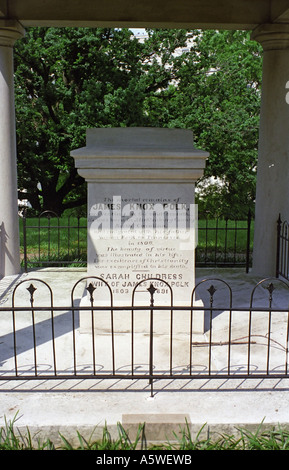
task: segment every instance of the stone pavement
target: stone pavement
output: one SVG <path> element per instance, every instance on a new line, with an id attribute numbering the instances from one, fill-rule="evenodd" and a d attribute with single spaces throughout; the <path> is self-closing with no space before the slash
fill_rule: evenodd
<path id="1" fill-rule="evenodd" d="M 280 426 L 289 428 L 289 379 L 226 379 L 162 380 L 154 382 L 154 396 L 150 397 L 150 385 L 145 380 L 80 380 L 22 381 L 0 381 L 0 426 L 4 425 L 6 420 L 13 420 L 16 415 L 15 427 L 25 434 L 27 427 L 35 438 L 44 439 L 48 437 L 58 445 L 60 441 L 59 433 L 63 434 L 71 443 L 78 443 L 77 430 L 85 437 L 94 439 L 102 435 L 103 426 L 107 426 L 113 438 L 118 435 L 117 424 L 121 423 L 133 439 L 138 425 L 145 423 L 146 437 L 149 442 L 175 440 L 174 432 L 179 433 L 188 423 L 193 437 L 202 429 L 202 435 L 237 434 L 238 428 L 255 429 L 263 422 L 263 427 Z M 8 306 L 11 301 L 11 290 L 19 280 L 30 278 L 46 280 L 52 286 L 56 302 L 67 305 L 71 288 L 77 280 L 86 275 L 82 270 L 41 270 L 10 279 L 4 278 L 0 283 L 0 307 Z M 247 302 L 248 294 L 259 280 L 237 270 L 197 270 L 197 280 L 212 277 L 222 278 L 230 283 L 239 302 Z M 289 305 L 288 294 L 283 297 L 284 305 Z M 2 319 L 1 324 L 5 329 L 5 323 Z"/>

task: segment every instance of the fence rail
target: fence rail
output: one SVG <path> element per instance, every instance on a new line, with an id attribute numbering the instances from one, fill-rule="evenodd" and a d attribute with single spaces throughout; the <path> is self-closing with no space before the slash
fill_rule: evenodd
<path id="1" fill-rule="evenodd" d="M 281 220 L 281 216 L 280 214 L 277 223 L 277 244 L 276 267 L 276 278 L 281 276 L 289 281 L 289 224 L 286 220 L 284 221 Z"/>
<path id="2" fill-rule="evenodd" d="M 36 217 L 27 217 L 27 211 L 25 210 L 21 219 L 22 223 L 22 234 L 23 262 L 24 271 L 28 272 L 28 267 L 65 266 L 69 265 L 74 266 L 82 266 L 86 265 L 87 256 L 86 253 L 87 223 L 86 218 L 76 215 L 69 216 L 64 218 L 60 217 L 53 211 L 44 211 Z"/>
<path id="3" fill-rule="evenodd" d="M 87 223 L 86 218 L 78 216 L 71 216 L 66 218 L 58 217 L 53 211 L 46 211 L 34 218 L 28 217 L 25 210 L 22 220 L 22 238 L 23 266 L 26 273 L 29 267 L 64 266 L 86 266 L 87 260 Z M 220 218 L 216 219 L 203 219 L 198 222 L 198 245 L 196 251 L 196 267 L 245 267 L 247 273 L 251 264 L 251 254 L 252 230 L 251 215 L 249 211 L 247 220 L 232 220 Z"/>
<path id="4" fill-rule="evenodd" d="M 161 281 L 169 290 L 167 305 L 160 294 L 159 287 L 155 287 L 155 279 L 140 281 L 132 291 L 130 304 L 121 306 L 114 305 L 113 290 L 107 282 L 97 277 L 81 278 L 73 287 L 69 305 L 54 305 L 53 291 L 47 283 L 38 279 L 24 279 L 13 289 L 10 305 L 0 307 L 1 322 L 0 355 L 0 380 L 59 380 L 78 379 L 148 380 L 153 396 L 155 380 L 231 379 L 270 378 L 288 378 L 289 302 L 289 284 L 279 279 L 266 279 L 258 283 L 251 291 L 246 305 L 234 302 L 232 290 L 228 283 L 220 279 L 206 279 L 198 283 L 193 291 L 189 305 L 178 306 L 174 304 L 172 289 L 167 281 Z M 200 321 L 204 321 L 203 335 L 195 332 Z M 147 301 L 139 303 L 138 298 L 139 292 L 146 293 Z M 99 280 L 97 288 L 92 283 Z M 202 299 L 202 306 L 195 299 Z"/>
<path id="5" fill-rule="evenodd" d="M 245 267 L 248 272 L 252 262 L 251 256 L 252 252 L 251 244 L 253 239 L 252 232 L 252 221 L 251 212 L 249 211 L 246 220 L 237 220 L 225 218 L 207 219 L 199 220 L 198 227 L 198 239 L 199 243 L 196 249 L 196 267 Z"/>

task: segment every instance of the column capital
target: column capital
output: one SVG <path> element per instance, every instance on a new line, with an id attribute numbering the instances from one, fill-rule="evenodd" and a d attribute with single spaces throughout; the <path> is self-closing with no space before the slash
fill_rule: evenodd
<path id="1" fill-rule="evenodd" d="M 15 42 L 19 39 L 25 35 L 25 30 L 23 27 L 18 21 L 14 20 L 10 20 L 0 19 L 0 46 L 13 47 Z"/>
<path id="2" fill-rule="evenodd" d="M 289 24 L 263 24 L 256 27 L 253 31 L 251 35 L 251 39 L 259 42 L 262 46 L 264 51 L 271 50 L 280 50 L 289 49 Z"/>

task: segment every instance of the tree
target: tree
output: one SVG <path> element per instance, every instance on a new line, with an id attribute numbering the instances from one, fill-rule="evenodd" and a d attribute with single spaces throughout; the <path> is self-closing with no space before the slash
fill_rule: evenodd
<path id="1" fill-rule="evenodd" d="M 79 206 L 86 202 L 86 187 L 82 178 L 78 176 L 73 160 L 70 156 L 71 150 L 85 145 L 85 132 L 88 127 L 135 126 L 154 125 L 144 106 L 145 99 L 167 86 L 171 78 L 171 72 L 167 66 L 175 49 L 186 40 L 186 33 L 163 32 L 162 49 L 159 40 L 153 33 L 144 44 L 140 43 L 129 30 L 76 28 L 29 28 L 24 39 L 18 42 L 15 48 L 15 79 L 19 188 L 26 191 L 25 196 L 37 211 L 50 209 L 60 214 L 66 209 Z"/>
<path id="2" fill-rule="evenodd" d="M 260 101 L 260 93 L 262 70 L 261 46 L 250 40 L 249 33 L 245 31 L 190 31 L 188 35 L 190 50 L 177 57 L 174 62 L 175 86 L 168 89 L 163 95 L 163 100 L 168 103 L 167 107 L 159 106 L 162 125 L 172 127 L 181 127 L 193 129 L 196 145 L 211 153 L 205 171 L 205 178 L 212 176 L 219 178 L 223 184 L 218 188 L 217 203 L 213 203 L 211 187 L 205 188 L 204 198 L 199 200 L 199 209 L 216 214 L 216 211 L 225 216 L 246 217 L 249 208 L 254 209 Z M 149 112 L 155 112 L 155 103 L 150 102 Z"/>
<path id="3" fill-rule="evenodd" d="M 250 40 L 248 31 L 147 30 L 148 38 L 140 43 L 128 29 L 50 28 L 31 28 L 24 39 L 17 42 L 15 49 L 15 79 L 19 186 L 28 191 L 25 195 L 37 211 L 49 209 L 61 214 L 64 210 L 86 203 L 86 186 L 75 170 L 70 151 L 85 145 L 85 130 L 89 127 L 138 126 L 177 127 L 191 129 L 194 133 L 196 145 L 211 153 L 205 172 L 205 178 L 213 176 L 222 180 L 216 199 L 211 197 L 211 188 L 204 186 L 204 197 L 199 199 L 200 209 L 216 214 L 216 209 L 224 215 L 244 217 L 254 206 L 261 79 L 261 46 Z"/>

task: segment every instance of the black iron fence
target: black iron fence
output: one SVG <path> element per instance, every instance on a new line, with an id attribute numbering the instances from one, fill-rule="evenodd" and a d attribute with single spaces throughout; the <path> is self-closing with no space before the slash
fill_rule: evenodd
<path id="1" fill-rule="evenodd" d="M 286 220 L 284 221 L 281 220 L 281 216 L 280 214 L 277 223 L 277 245 L 276 268 L 276 277 L 282 277 L 289 280 L 289 224 Z"/>
<path id="2" fill-rule="evenodd" d="M 26 273 L 28 268 L 56 266 L 58 267 L 69 266 L 86 266 L 87 252 L 87 222 L 86 218 L 76 214 L 65 217 L 59 217 L 54 211 L 45 211 L 35 217 L 28 217 L 26 209 L 19 221 L 22 226 L 21 234 L 22 264 Z"/>
<path id="3" fill-rule="evenodd" d="M 88 379 L 123 381 L 127 380 L 148 381 L 152 395 L 156 381 L 166 380 L 184 384 L 184 380 L 189 382 L 199 379 L 288 379 L 289 301 L 289 284 L 282 280 L 266 279 L 254 286 L 245 299 L 235 301 L 232 289 L 225 281 L 218 279 L 203 280 L 196 285 L 188 305 L 178 306 L 174 304 L 173 290 L 166 281 L 161 281 L 168 291 L 167 305 L 160 293 L 159 280 L 151 279 L 139 282 L 132 291 L 131 300 L 127 305 L 120 306 L 114 305 L 113 289 L 101 278 L 92 277 L 80 279 L 72 288 L 69 303 L 56 305 L 52 289 L 45 281 L 37 279 L 24 279 L 13 289 L 10 305 L 0 306 L 1 323 L 0 354 L 0 380 L 60 380 L 77 379 L 82 381 Z M 139 302 L 138 297 L 140 293 L 147 296 Z"/>
<path id="4" fill-rule="evenodd" d="M 76 216 L 58 217 L 53 211 L 45 211 L 37 217 L 28 217 L 26 210 L 21 219 L 22 228 L 21 232 L 22 262 L 25 272 L 30 268 L 36 267 L 61 266 L 86 266 L 87 258 L 87 221 L 85 217 Z M 232 220 L 220 217 L 216 219 L 206 218 L 200 218 L 198 225 L 198 243 L 196 251 L 196 267 L 245 267 L 248 273 L 251 261 L 253 234 L 253 226 L 250 211 L 246 220 Z"/>
<path id="5" fill-rule="evenodd" d="M 247 273 L 252 263 L 253 223 L 251 212 L 249 211 L 246 220 L 232 219 L 222 217 L 214 219 L 208 218 L 201 218 L 198 223 L 198 245 L 196 251 L 196 267 L 245 267 Z"/>

